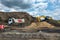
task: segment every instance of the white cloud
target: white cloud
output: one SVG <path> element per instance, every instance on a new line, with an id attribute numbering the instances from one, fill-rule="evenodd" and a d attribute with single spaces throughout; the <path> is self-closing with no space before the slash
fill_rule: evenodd
<path id="1" fill-rule="evenodd" d="M 23 3 L 27 4 L 31 3 L 30 4 L 36 1 L 34 0 L 23 0 Z"/>
<path id="2" fill-rule="evenodd" d="M 31 11 L 33 12 L 28 12 L 29 14 L 33 16 L 37 16 L 36 13 L 37 15 L 37 11 Z"/>
<path id="3" fill-rule="evenodd" d="M 47 8 L 47 4 L 49 3 L 40 3 L 39 7 L 43 9 Z"/>
<path id="4" fill-rule="evenodd" d="M 38 11 L 46 9 L 48 5 L 48 3 L 40 3 L 36 4 L 33 4 L 33 8 L 37 11 L 40 10 Z"/>
<path id="5" fill-rule="evenodd" d="M 59 16 L 60 14 L 60 9 L 56 9 L 54 12 L 54 16 Z"/>
<path id="6" fill-rule="evenodd" d="M 54 13 L 54 16 L 58 16 L 59 14 L 58 13 Z"/>
<path id="7" fill-rule="evenodd" d="M 36 2 L 43 2 L 47 0 L 45 0 L 36 0 Z"/>
<path id="8" fill-rule="evenodd" d="M 18 11 L 12 8 L 9 12 L 16 12 Z"/>
<path id="9" fill-rule="evenodd" d="M 51 4 L 52 3 L 56 2 L 56 0 L 50 0 Z"/>

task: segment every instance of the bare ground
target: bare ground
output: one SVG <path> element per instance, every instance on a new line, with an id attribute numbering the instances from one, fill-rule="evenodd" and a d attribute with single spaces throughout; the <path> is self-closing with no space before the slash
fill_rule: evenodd
<path id="1" fill-rule="evenodd" d="M 0 34 L 0 40 L 60 40 L 60 34 L 58 33 L 51 33 L 41 32 L 42 31 L 35 33 L 27 33 L 15 32 L 5 32 Z"/>

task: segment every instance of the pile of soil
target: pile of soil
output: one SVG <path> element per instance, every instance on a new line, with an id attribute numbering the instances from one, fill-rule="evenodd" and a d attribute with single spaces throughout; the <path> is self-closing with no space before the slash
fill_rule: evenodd
<path id="1" fill-rule="evenodd" d="M 9 17 L 13 17 L 19 19 L 25 18 L 23 19 L 25 19 L 25 23 L 21 25 L 25 26 L 30 25 L 33 20 L 33 17 L 27 13 L 25 12 L 0 12 L 0 23 L 3 24 L 7 24 L 8 19 Z M 15 23 L 15 25 L 16 25 L 16 24 Z"/>
<path id="2" fill-rule="evenodd" d="M 35 23 L 35 22 L 30 25 L 26 27 L 25 28 L 31 31 L 33 30 L 34 31 L 39 30 L 43 28 L 49 28 L 50 29 L 55 27 L 55 26 L 46 22 L 39 22 Z"/>

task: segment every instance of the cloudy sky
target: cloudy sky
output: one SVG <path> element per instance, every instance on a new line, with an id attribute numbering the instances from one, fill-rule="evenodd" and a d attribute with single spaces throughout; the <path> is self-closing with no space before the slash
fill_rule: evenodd
<path id="1" fill-rule="evenodd" d="M 0 11 L 5 12 L 21 12 L 19 11 L 28 12 L 30 15 L 35 16 L 42 16 L 40 15 L 50 16 L 57 20 L 60 20 L 60 0 L 0 0 Z"/>

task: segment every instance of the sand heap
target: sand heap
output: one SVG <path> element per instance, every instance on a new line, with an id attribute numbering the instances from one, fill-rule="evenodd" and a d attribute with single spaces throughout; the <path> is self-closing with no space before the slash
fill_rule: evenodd
<path id="1" fill-rule="evenodd" d="M 47 28 L 53 28 L 54 26 L 46 22 L 36 22 L 38 23 L 33 23 L 29 26 L 28 26 L 24 28 L 33 29 L 31 30 L 36 29 Z"/>

